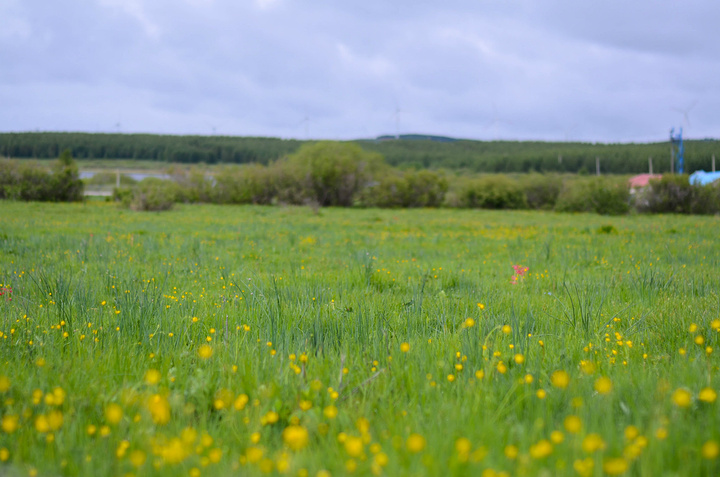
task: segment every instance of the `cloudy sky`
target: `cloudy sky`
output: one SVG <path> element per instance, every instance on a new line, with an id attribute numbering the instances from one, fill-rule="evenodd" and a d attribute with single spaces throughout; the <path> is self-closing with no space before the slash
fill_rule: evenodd
<path id="1" fill-rule="evenodd" d="M 720 4 L 714 0 L 412 0 L 0 0 L 0 131 L 67 131 L 245 135 L 347 139 L 399 133 L 424 133 L 476 139 L 524 139 L 614 142 L 666 140 L 670 127 L 684 126 L 687 137 L 720 137 Z"/>

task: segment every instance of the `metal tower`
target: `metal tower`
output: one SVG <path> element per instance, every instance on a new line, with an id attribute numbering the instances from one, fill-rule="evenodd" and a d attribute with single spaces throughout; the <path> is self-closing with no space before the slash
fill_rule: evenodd
<path id="1" fill-rule="evenodd" d="M 677 172 L 681 174 L 684 172 L 684 147 L 682 135 L 682 126 L 676 136 L 674 132 L 674 128 L 671 128 L 670 132 L 671 150 L 671 164 L 675 164 L 674 163 L 675 158 L 677 161 Z"/>

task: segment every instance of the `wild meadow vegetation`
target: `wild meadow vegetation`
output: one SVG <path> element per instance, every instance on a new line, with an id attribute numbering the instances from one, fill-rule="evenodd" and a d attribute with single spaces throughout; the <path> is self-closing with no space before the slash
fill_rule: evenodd
<path id="1" fill-rule="evenodd" d="M 606 475 L 718 475 L 720 471 L 720 405 L 717 401 L 720 321 L 719 218 L 709 216 L 556 214 L 551 212 L 444 209 L 376 209 L 195 205 L 180 205 L 165 213 L 134 213 L 107 202 L 47 204 L 3 201 L 0 206 L 0 472 L 5 475 L 116 475 L 159 476 L 278 475 L 322 477 L 344 475 L 563 475 L 584 477 Z"/>

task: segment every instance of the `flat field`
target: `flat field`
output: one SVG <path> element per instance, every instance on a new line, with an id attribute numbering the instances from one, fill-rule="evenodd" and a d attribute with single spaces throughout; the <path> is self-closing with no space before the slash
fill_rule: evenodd
<path id="1" fill-rule="evenodd" d="M 181 476 L 266 475 L 549 475 L 720 475 L 720 404 L 717 400 L 720 316 L 720 219 L 713 217 L 651 216 L 608 217 L 531 212 L 321 209 L 190 205 L 159 214 L 122 211 L 108 202 L 79 204 L 0 203 L 0 473 L 8 475 L 160 475 Z"/>

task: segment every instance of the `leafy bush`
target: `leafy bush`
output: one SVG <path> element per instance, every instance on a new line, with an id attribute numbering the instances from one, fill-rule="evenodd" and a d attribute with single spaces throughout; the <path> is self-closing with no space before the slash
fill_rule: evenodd
<path id="1" fill-rule="evenodd" d="M 129 208 L 133 197 L 133 189 L 129 187 L 117 187 L 113 189 L 112 200 L 119 203 L 123 206 Z"/>
<path id="2" fill-rule="evenodd" d="M 171 180 L 166 180 L 155 178 L 145 178 L 133 189 L 130 195 L 119 191 L 116 195 L 123 199 L 122 203 L 133 210 L 142 211 L 162 211 L 171 209 L 174 204 L 180 198 L 181 194 L 178 184 Z"/>
<path id="3" fill-rule="evenodd" d="M 557 200 L 555 210 L 563 212 L 593 212 L 603 215 L 620 215 L 629 212 L 629 190 L 626 181 L 622 178 L 595 177 L 565 181 L 563 188 Z"/>
<path id="4" fill-rule="evenodd" d="M 664 175 L 660 180 L 651 180 L 648 187 L 642 192 L 637 201 L 638 210 L 642 212 L 661 213 L 690 213 L 692 209 L 693 197 L 693 187 L 689 182 L 689 177 L 686 175 Z"/>
<path id="5" fill-rule="evenodd" d="M 701 186 L 702 185 L 693 186 L 694 191 L 691 212 L 695 214 L 720 214 L 720 181 L 714 181 L 716 182 Z"/>
<path id="6" fill-rule="evenodd" d="M 4 160 L 0 161 L 0 198 L 17 200 L 34 201 L 79 201 L 83 199 L 83 184 L 79 177 L 78 167 L 67 149 L 52 166 L 51 171 L 34 162 Z"/>
<path id="7" fill-rule="evenodd" d="M 51 193 L 53 201 L 81 201 L 83 198 L 83 183 L 79 177 L 79 169 L 69 150 L 66 149 L 60 156 L 57 161 L 53 166 L 50 182 Z"/>
<path id="8" fill-rule="evenodd" d="M 396 172 L 383 175 L 376 181 L 372 183 L 362 191 L 360 201 L 363 206 L 367 207 L 390 208 L 399 208 L 403 206 L 403 198 L 407 184 L 402 174 Z"/>
<path id="9" fill-rule="evenodd" d="M 403 207 L 438 207 L 443 203 L 448 187 L 448 182 L 442 173 L 425 170 L 406 173 L 405 178 L 407 186 Z"/>
<path id="10" fill-rule="evenodd" d="M 46 169 L 34 162 L 24 162 L 5 160 L 0 162 L 0 198 L 15 200 L 36 201 L 46 201 L 51 200 L 50 187 L 50 176 Z"/>
<path id="11" fill-rule="evenodd" d="M 288 165 L 289 170 L 297 171 L 307 198 L 321 206 L 352 206 L 359 192 L 371 182 L 375 174 L 384 165 L 382 157 L 378 154 L 364 151 L 359 145 L 351 143 L 324 141 L 311 144 L 303 145 L 297 153 L 289 157 L 287 161 L 280 161 L 282 166 Z"/>
<path id="12" fill-rule="evenodd" d="M 505 176 L 499 175 L 494 175 L 490 176 L 485 176 L 478 179 L 468 181 L 461 188 L 457 199 L 459 207 L 468 208 L 503 209 L 519 209 L 527 207 L 527 200 L 521 185 L 517 182 Z"/>
<path id="13" fill-rule="evenodd" d="M 562 188 L 562 178 L 556 174 L 543 174 L 533 173 L 521 178 L 520 183 L 525 193 L 528 207 L 532 209 L 543 209 L 550 210 L 555 207 L 558 197 Z"/>
<path id="14" fill-rule="evenodd" d="M 192 203 L 205 202 L 215 202 L 213 195 L 214 193 L 213 180 L 202 168 L 193 167 L 188 170 L 172 167 L 166 172 L 178 186 L 178 195 L 177 200 L 180 202 Z"/>
<path id="15" fill-rule="evenodd" d="M 374 183 L 363 190 L 360 201 L 363 206 L 389 208 L 397 208 L 438 207 L 443 203 L 448 187 L 447 179 L 441 173 L 424 170 L 425 171 L 408 171 L 404 173 L 385 173 Z"/>
<path id="16" fill-rule="evenodd" d="M 687 175 L 664 175 L 660 180 L 651 180 L 649 186 L 637 194 L 636 207 L 640 212 L 655 213 L 709 214 L 715 214 L 720 213 L 720 182 L 703 185 L 691 185 Z"/>

